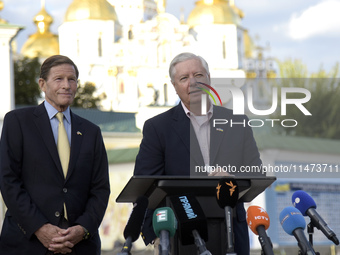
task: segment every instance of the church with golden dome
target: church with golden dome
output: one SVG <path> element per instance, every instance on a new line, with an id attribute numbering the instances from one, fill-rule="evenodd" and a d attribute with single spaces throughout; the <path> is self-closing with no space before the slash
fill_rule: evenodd
<path id="1" fill-rule="evenodd" d="M 150 105 L 171 106 L 177 104 L 178 98 L 170 82 L 168 75 L 169 63 L 175 55 L 185 51 L 195 53 L 203 57 L 208 61 L 212 78 L 244 78 L 254 74 L 247 66 L 254 55 L 255 49 L 246 29 L 241 25 L 245 14 L 235 5 L 234 0 L 200 0 L 196 2 L 186 21 L 166 12 L 166 0 L 73 0 L 65 11 L 63 23 L 58 27 L 58 35 L 51 33 L 50 29 L 53 19 L 45 8 L 45 2 L 42 2 L 41 11 L 34 16 L 33 20 L 37 27 L 37 32 L 31 35 L 21 49 L 21 53 L 29 57 L 39 56 L 42 60 L 50 55 L 57 54 L 67 55 L 75 61 L 80 71 L 80 83 L 91 82 L 95 84 L 98 94 L 105 94 L 106 98 L 102 102 L 102 110 L 138 112 L 141 107 Z M 222 97 L 223 103 L 229 100 Z"/>
<path id="2" fill-rule="evenodd" d="M 42 58 L 46 58 L 49 56 L 59 54 L 59 47 L 58 36 L 50 32 L 50 27 L 53 22 L 53 19 L 51 15 L 49 15 L 45 8 L 44 4 L 42 4 L 41 10 L 34 16 L 33 20 L 37 28 L 37 32 L 29 36 L 28 40 L 26 41 L 21 50 L 24 55 L 31 58 L 38 57 Z"/>

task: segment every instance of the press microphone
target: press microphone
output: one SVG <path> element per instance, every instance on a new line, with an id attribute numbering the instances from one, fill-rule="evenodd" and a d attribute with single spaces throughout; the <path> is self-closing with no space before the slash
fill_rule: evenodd
<path id="1" fill-rule="evenodd" d="M 250 206 L 247 211 L 247 223 L 249 227 L 252 231 L 255 234 L 259 236 L 259 241 L 261 245 L 264 255 L 274 255 L 270 238 L 267 236 L 266 231 L 268 228 L 270 224 L 270 219 L 266 211 L 262 208 L 258 206 Z"/>
<path id="2" fill-rule="evenodd" d="M 205 241 L 208 241 L 208 234 L 207 221 L 203 211 L 200 205 L 195 196 L 189 194 L 179 196 L 171 196 L 170 199 L 171 204 L 174 209 L 175 214 L 178 221 L 178 235 L 182 245 L 186 245 L 195 244 L 197 248 L 199 255 L 211 255 L 210 251 L 207 250 L 205 243 Z"/>
<path id="3" fill-rule="evenodd" d="M 134 242 L 138 239 L 144 219 L 145 215 L 148 205 L 148 198 L 144 196 L 139 196 L 133 206 L 133 209 L 123 233 L 124 237 L 126 240 L 120 253 L 116 254 L 119 255 L 130 255 L 130 253 L 133 241 Z"/>
<path id="4" fill-rule="evenodd" d="M 306 226 L 306 223 L 304 218 L 299 210 L 294 207 L 290 206 L 285 208 L 284 208 L 280 214 L 279 219 L 282 226 L 284 230 L 287 234 L 292 235 L 297 239 L 299 248 L 302 252 L 302 255 L 316 255 L 316 254 L 304 234 L 304 230 Z"/>
<path id="5" fill-rule="evenodd" d="M 316 209 L 317 207 L 315 202 L 311 196 L 307 193 L 305 191 L 299 190 L 292 195 L 292 202 L 294 206 L 295 207 L 305 216 L 309 216 L 313 225 L 314 226 L 318 229 L 322 231 L 326 237 L 337 245 L 339 245 L 339 241 L 334 232 L 329 228 L 327 224 L 323 219 L 317 212 Z"/>
<path id="6" fill-rule="evenodd" d="M 173 210 L 169 207 L 161 207 L 163 208 L 158 208 L 154 211 L 152 224 L 153 222 L 153 228 L 155 233 L 160 239 L 159 250 L 159 254 L 162 255 L 169 255 L 170 253 L 170 237 L 174 237 L 177 227 L 177 223 Z"/>
<path id="7" fill-rule="evenodd" d="M 234 247 L 233 224 L 233 212 L 232 208 L 236 206 L 238 199 L 239 193 L 238 186 L 235 180 L 226 178 L 221 178 L 216 188 L 216 196 L 217 202 L 220 207 L 225 210 L 226 235 L 227 241 L 227 253 L 234 253 Z"/>

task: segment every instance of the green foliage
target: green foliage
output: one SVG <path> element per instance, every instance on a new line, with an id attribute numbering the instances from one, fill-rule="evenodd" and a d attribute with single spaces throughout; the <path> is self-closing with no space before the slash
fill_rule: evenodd
<path id="1" fill-rule="evenodd" d="M 14 74 L 15 96 L 15 105 L 38 105 L 38 100 L 41 96 L 41 92 L 38 83 L 39 76 L 40 70 L 40 64 L 38 58 L 30 58 L 25 57 L 17 59 L 14 63 Z"/>
<path id="2" fill-rule="evenodd" d="M 280 61 L 278 61 L 279 67 L 280 78 L 307 78 L 308 76 L 308 70 L 306 65 L 301 62 L 303 61 L 299 60 L 293 60 L 289 59 L 282 62 Z"/>
<path id="3" fill-rule="evenodd" d="M 287 115 L 280 118 L 297 120 L 298 124 L 296 127 L 288 128 L 279 127 L 279 132 L 285 134 L 300 136 L 336 139 L 340 139 L 340 120 L 339 116 L 340 110 L 340 79 L 338 78 L 340 69 L 337 63 L 330 72 L 326 72 L 321 66 L 319 71 L 308 76 L 308 72 L 306 66 L 300 61 L 296 60 L 294 61 L 289 60 L 279 63 L 281 79 L 280 82 L 280 87 L 300 87 L 305 88 L 311 92 L 311 99 L 302 105 L 313 115 L 311 116 L 305 115 L 294 105 L 287 105 Z M 287 98 L 302 98 L 306 95 L 299 93 L 288 93 Z M 278 114 L 271 116 L 274 118 L 279 118 Z M 280 101 L 278 105 L 282 105 Z"/>
<path id="4" fill-rule="evenodd" d="M 85 82 L 85 84 L 78 86 L 76 95 L 72 106 L 74 107 L 78 107 L 86 109 L 91 108 L 95 108 L 95 109 L 99 108 L 100 102 L 102 100 L 106 98 L 106 94 L 102 94 L 98 96 L 94 96 L 95 91 L 96 93 L 96 88 L 94 83 L 89 82 Z"/>

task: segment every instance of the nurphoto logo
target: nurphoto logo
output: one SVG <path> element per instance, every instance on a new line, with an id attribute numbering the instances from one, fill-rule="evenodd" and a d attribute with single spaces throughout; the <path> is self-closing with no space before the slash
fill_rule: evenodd
<path id="1" fill-rule="evenodd" d="M 310 116 L 312 115 L 304 105 L 306 103 L 311 99 L 311 94 L 309 90 L 305 88 L 295 87 L 273 87 L 271 90 L 272 100 L 267 109 L 258 109 L 255 107 L 253 98 L 254 90 L 252 86 L 248 86 L 246 90 L 247 97 L 245 99 L 244 91 L 240 88 L 234 85 L 226 84 L 214 84 L 216 90 L 211 86 L 200 82 L 196 82 L 207 87 L 208 89 L 203 88 L 198 88 L 207 93 L 201 95 L 201 114 L 206 116 L 207 110 L 207 97 L 209 94 L 216 106 L 216 101 L 209 89 L 218 97 L 221 106 L 222 102 L 220 95 L 216 91 L 219 87 L 223 92 L 227 91 L 231 95 L 232 101 L 232 109 L 234 115 L 245 115 L 245 105 L 250 113 L 256 116 L 267 116 L 274 113 L 279 107 L 281 116 L 287 116 L 287 105 L 293 105 L 299 109 L 305 116 Z M 251 127 L 261 127 L 266 123 L 270 123 L 273 128 L 276 122 L 278 122 L 284 127 L 294 127 L 298 125 L 297 119 L 261 119 L 250 119 L 247 124 L 244 120 L 244 122 L 233 123 L 232 120 L 222 119 L 213 119 L 213 126 L 229 124 L 230 125 L 248 125 Z M 294 94 L 297 98 L 289 98 L 289 94 Z M 279 98 L 280 100 L 280 108 L 279 105 Z"/>

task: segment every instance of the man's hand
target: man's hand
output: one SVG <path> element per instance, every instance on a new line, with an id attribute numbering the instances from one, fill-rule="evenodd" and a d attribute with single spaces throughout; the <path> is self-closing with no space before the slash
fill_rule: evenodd
<path id="1" fill-rule="evenodd" d="M 52 239 L 57 237 L 59 236 L 59 232 L 63 230 L 62 229 L 58 227 L 48 223 L 46 224 L 45 224 L 36 231 L 35 234 L 40 242 L 45 246 L 43 247 L 49 248 L 50 244 L 52 243 Z"/>
<path id="2" fill-rule="evenodd" d="M 70 227 L 67 229 L 62 229 L 58 232 L 58 236 L 54 237 L 48 248 L 49 248 L 49 250 L 55 253 L 60 253 L 65 254 L 71 252 L 71 250 L 78 242 L 82 241 L 85 232 L 82 226 L 78 225 L 76 226 Z"/>

